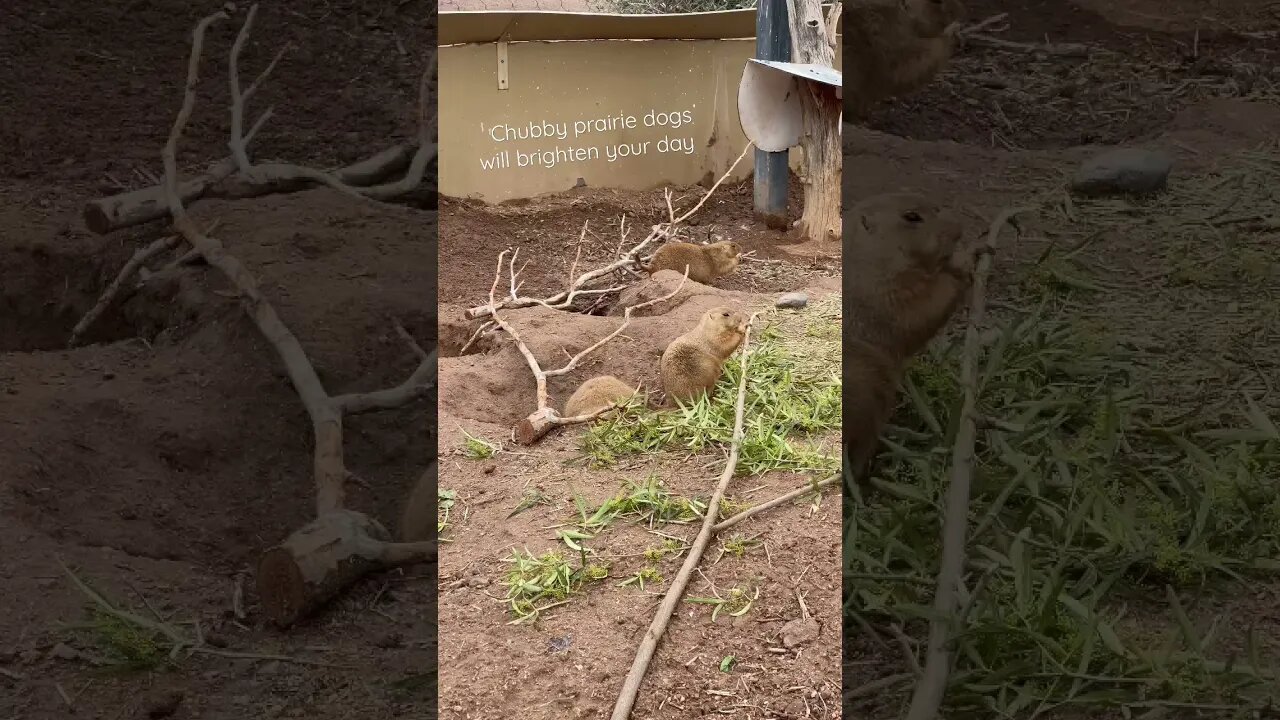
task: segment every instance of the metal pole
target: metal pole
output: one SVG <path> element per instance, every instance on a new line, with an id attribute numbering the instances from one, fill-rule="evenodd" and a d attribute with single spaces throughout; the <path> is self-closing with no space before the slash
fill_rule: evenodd
<path id="1" fill-rule="evenodd" d="M 756 148 L 754 152 L 754 211 L 771 226 L 784 230 L 788 226 L 787 209 L 789 169 L 787 151 L 775 152 L 766 152 Z M 791 58 L 791 46 L 788 11 L 786 0 L 757 0 L 756 31 L 756 59 L 789 62 Z"/>

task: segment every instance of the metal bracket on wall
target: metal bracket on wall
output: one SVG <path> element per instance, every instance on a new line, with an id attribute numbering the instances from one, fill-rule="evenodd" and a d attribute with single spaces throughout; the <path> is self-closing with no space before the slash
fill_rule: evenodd
<path id="1" fill-rule="evenodd" d="M 509 88 L 508 67 L 508 43 L 506 39 L 501 39 L 496 42 L 497 52 L 497 81 L 499 90 L 505 90 Z"/>

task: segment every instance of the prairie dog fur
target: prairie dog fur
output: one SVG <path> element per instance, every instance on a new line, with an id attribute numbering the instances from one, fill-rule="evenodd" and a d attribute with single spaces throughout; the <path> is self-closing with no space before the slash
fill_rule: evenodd
<path id="1" fill-rule="evenodd" d="M 437 537 L 437 470 L 437 463 L 433 460 L 431 464 L 424 472 L 409 493 L 402 509 L 399 533 L 401 542 L 419 542 L 431 540 Z"/>
<path id="2" fill-rule="evenodd" d="M 718 306 L 704 313 L 696 327 L 672 341 L 661 356 L 660 375 L 668 405 L 676 400 L 692 400 L 712 390 L 722 374 L 724 362 L 738 347 L 744 338 L 748 319 L 744 313 L 727 306 Z"/>
<path id="3" fill-rule="evenodd" d="M 638 388 L 610 375 L 591 377 L 582 383 L 565 404 L 563 417 L 576 417 L 597 412 L 636 394 Z"/>
<path id="4" fill-rule="evenodd" d="M 738 244 L 730 241 L 722 241 L 708 245 L 680 242 L 669 242 L 658 248 L 647 265 L 642 265 L 642 269 L 651 274 L 664 270 L 672 270 L 683 275 L 687 265 L 689 279 L 707 285 L 717 278 L 730 274 L 736 270 L 739 264 L 740 248 Z"/>
<path id="5" fill-rule="evenodd" d="M 962 243 L 963 227 L 958 217 L 919 194 L 893 193 L 866 198 L 852 208 L 853 225 L 845 247 L 846 267 L 855 269 L 845 299 L 843 368 L 847 381 L 845 407 L 852 409 L 844 424 L 845 442 L 855 475 L 864 473 L 874 457 L 881 434 L 896 405 L 898 387 L 908 360 L 922 350 L 951 318 L 971 284 L 976 258 L 975 248 Z"/>
<path id="6" fill-rule="evenodd" d="M 912 93 L 927 84 L 940 72 L 956 48 L 958 23 L 966 14 L 960 0 L 865 0 L 845 6 L 842 66 L 844 70 L 845 100 L 853 115 L 862 115 L 873 104 L 888 98 Z"/>

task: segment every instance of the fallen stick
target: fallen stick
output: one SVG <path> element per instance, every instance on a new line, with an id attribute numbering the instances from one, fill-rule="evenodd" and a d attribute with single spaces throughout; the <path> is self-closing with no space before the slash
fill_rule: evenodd
<path id="1" fill-rule="evenodd" d="M 1109 50 L 1102 48 L 1076 43 L 1025 43 L 1006 40 L 979 33 L 964 33 L 963 38 L 965 43 L 969 45 L 985 47 L 998 50 L 1026 53 L 1042 53 L 1053 56 L 1064 57 L 1080 57 L 1087 58 L 1093 55 L 1101 55 L 1110 54 Z"/>
<path id="2" fill-rule="evenodd" d="M 735 419 L 729 458 L 707 507 L 700 531 L 691 545 L 681 568 L 663 599 L 640 645 L 630 670 L 625 680 L 611 716 L 611 720 L 628 720 L 641 684 L 656 648 L 678 603 L 683 595 L 689 581 L 714 533 L 715 520 L 718 515 L 719 507 L 737 465 L 744 433 L 743 424 L 747 377 L 750 331 L 759 313 L 754 313 L 749 320 L 741 347 L 741 372 L 735 408 Z"/>
<path id="3" fill-rule="evenodd" d="M 1001 228 L 1019 214 L 1031 211 L 1025 207 L 1002 211 L 991 224 L 985 247 L 976 267 L 961 361 L 960 385 L 964 393 L 959 425 L 953 447 L 942 534 L 942 550 L 923 673 L 914 690 L 906 720 L 936 720 L 944 696 L 951 666 L 951 651 L 948 646 L 952 619 L 958 608 L 959 587 L 964 572 L 966 535 L 977 430 L 978 357 L 981 350 L 979 326 L 985 314 L 987 278 Z"/>
<path id="4" fill-rule="evenodd" d="M 841 478 L 837 475 L 795 490 L 761 504 L 738 513 L 720 522 L 713 527 L 713 533 L 719 533 L 734 526 L 755 515 L 783 504 L 794 499 L 814 493 L 834 484 Z"/>
<path id="5" fill-rule="evenodd" d="M 434 383 L 435 352 L 422 357 L 416 343 L 412 344 L 421 361 L 405 384 L 382 392 L 329 396 L 304 349 L 260 290 L 255 277 L 215 238 L 200 229 L 188 214 L 178 193 L 176 147 L 192 112 L 205 32 L 212 23 L 229 18 L 223 11 L 202 18 L 194 30 L 182 105 L 175 119 L 162 152 L 166 204 L 176 229 L 207 262 L 221 272 L 237 290 L 247 313 L 279 357 L 312 422 L 314 441 L 312 458 L 316 497 L 316 518 L 275 547 L 265 551 L 258 565 L 257 584 L 261 604 L 268 617 L 279 626 L 289 625 L 320 606 L 365 574 L 404 564 L 430 560 L 437 553 L 434 542 L 396 543 L 376 520 L 344 507 L 345 484 L 350 476 L 343 459 L 343 414 L 377 408 L 389 408 L 412 401 Z"/>
<path id="6" fill-rule="evenodd" d="M 75 347 L 81 337 L 114 300 L 126 280 L 141 269 L 144 263 L 153 256 L 166 252 L 180 245 L 183 239 L 179 233 L 161 238 L 142 248 L 137 249 L 104 291 L 95 305 L 81 319 L 73 329 L 68 342 L 68 347 Z M 197 252 L 193 250 L 172 262 L 168 267 L 177 267 L 189 256 L 198 256 Z M 208 232 L 212 232 L 221 221 L 216 219 L 209 227 Z"/>
<path id="7" fill-rule="evenodd" d="M 288 177 L 274 177 L 261 173 L 252 181 L 227 182 L 236 172 L 235 161 L 229 157 L 215 163 L 206 173 L 181 183 L 176 190 L 184 205 L 203 199 L 242 199 L 297 191 L 313 187 L 313 183 L 304 178 Z M 167 217 L 168 211 L 163 183 L 90 201 L 83 210 L 83 219 L 87 228 L 98 235 Z M 413 145 L 397 144 L 369 158 L 332 172 L 333 177 L 347 186 L 364 187 L 380 182 L 409 166 L 414 153 Z M 257 129 L 256 124 L 244 138 L 247 145 Z"/>
<path id="8" fill-rule="evenodd" d="M 146 246 L 137 249 L 104 291 L 97 302 L 75 325 L 68 340 L 68 347 L 75 347 L 83 334 L 101 315 L 116 297 L 124 283 L 130 277 L 151 257 L 175 248 L 182 240 L 181 235 L 171 235 L 159 239 Z"/>

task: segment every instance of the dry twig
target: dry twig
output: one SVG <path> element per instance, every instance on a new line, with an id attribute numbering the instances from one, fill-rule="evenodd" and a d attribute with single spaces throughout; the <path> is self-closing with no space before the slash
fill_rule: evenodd
<path id="1" fill-rule="evenodd" d="M 966 534 L 977 431 L 978 366 L 981 343 L 979 327 L 985 314 L 987 279 L 1001 229 L 1017 215 L 1029 211 L 1023 207 L 1004 211 L 992 222 L 983 252 L 978 262 L 971 292 L 968 324 L 965 331 L 960 380 L 963 396 L 959 427 L 954 441 L 942 533 L 942 551 L 923 672 L 915 688 L 906 720 L 935 720 L 944 696 L 951 664 L 951 652 L 948 646 L 951 629 L 950 621 L 959 607 L 959 594 L 965 563 Z"/>
<path id="2" fill-rule="evenodd" d="M 697 567 L 705 550 L 715 533 L 715 519 L 718 515 L 719 507 L 737 465 L 742 441 L 744 436 L 743 425 L 747 378 L 750 331 L 759 313 L 751 315 L 742 343 L 740 355 L 742 366 L 735 408 L 735 421 L 729 457 L 712 497 L 708 503 L 702 525 L 696 538 L 690 545 L 682 567 L 672 582 L 657 611 L 654 618 L 639 647 L 635 658 L 623 685 L 611 716 L 611 720 L 628 720 L 637 694 L 655 650 L 678 603 L 683 595 L 692 574 Z"/>
<path id="3" fill-rule="evenodd" d="M 760 504 L 738 513 L 720 522 L 713 527 L 714 533 L 719 533 L 734 526 L 751 517 L 795 499 L 814 493 L 834 484 L 841 479 L 838 474 L 804 487 L 796 489 L 778 497 Z"/>

